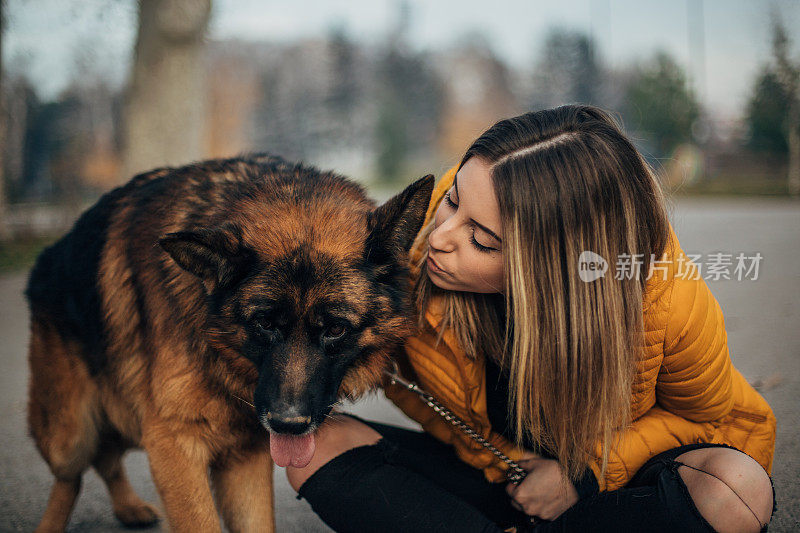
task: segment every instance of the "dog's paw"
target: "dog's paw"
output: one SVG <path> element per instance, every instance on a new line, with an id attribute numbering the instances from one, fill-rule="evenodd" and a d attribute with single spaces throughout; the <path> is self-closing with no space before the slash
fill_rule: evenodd
<path id="1" fill-rule="evenodd" d="M 117 507 L 114 509 L 114 513 L 117 518 L 124 526 L 134 528 L 140 528 L 150 526 L 156 523 L 160 520 L 160 516 L 156 509 L 151 505 L 141 501 L 140 502 Z"/>

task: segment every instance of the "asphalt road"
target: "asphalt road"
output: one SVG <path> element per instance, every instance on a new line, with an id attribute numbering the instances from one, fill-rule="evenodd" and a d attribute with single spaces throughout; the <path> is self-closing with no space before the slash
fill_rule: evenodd
<path id="1" fill-rule="evenodd" d="M 771 532 L 800 531 L 800 331 L 800 202 L 774 199 L 692 199 L 679 201 L 671 219 L 685 252 L 702 254 L 701 262 L 709 261 L 707 255 L 715 252 L 752 255 L 760 251 L 762 258 L 756 279 L 706 280 L 724 312 L 730 351 L 734 364 L 748 380 L 757 384 L 778 418 L 778 434 L 773 476 L 777 494 L 778 510 L 770 527 Z M 26 273 L 0 277 L 0 420 L 3 430 L 0 434 L 0 531 L 32 531 L 43 513 L 51 484 L 51 475 L 26 434 L 24 418 L 27 377 L 26 349 L 28 340 L 27 310 L 21 293 Z M 78 532 L 122 530 L 113 516 L 105 489 L 94 471 L 85 474 L 83 488 L 69 524 L 69 531 Z M 315 515 L 305 500 L 298 500 L 286 481 L 282 468 L 275 468 L 277 526 L 280 532 L 330 531 Z M 373 396 L 348 409 L 363 417 L 411 427 L 416 426 L 381 396 Z M 127 454 L 125 463 L 134 487 L 148 502 L 159 502 L 150 476 L 146 456 L 138 451 Z M 161 531 L 165 527 L 157 526 L 147 531 Z"/>

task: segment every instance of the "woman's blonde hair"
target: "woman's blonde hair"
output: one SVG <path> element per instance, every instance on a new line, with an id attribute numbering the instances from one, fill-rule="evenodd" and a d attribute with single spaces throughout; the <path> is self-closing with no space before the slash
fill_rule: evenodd
<path id="1" fill-rule="evenodd" d="M 444 314 L 438 336 L 448 327 L 467 354 L 474 357 L 492 357 L 510 372 L 509 404 L 516 427 L 516 445 L 522 446 L 524 431 L 540 451 L 548 450 L 559 460 L 571 480 L 578 479 L 601 443 L 601 472 L 606 472 L 609 450 L 618 431 L 629 424 L 632 383 L 636 361 L 644 343 L 642 303 L 651 260 L 662 256 L 669 239 L 669 223 L 664 194 L 652 170 L 610 114 L 594 106 L 571 105 L 533 112 L 495 123 L 469 147 L 458 168 L 473 156 L 488 162 L 502 220 L 504 276 L 504 293 L 490 294 L 444 290 L 431 283 L 426 271 L 427 252 L 421 258 L 415 288 L 416 310 L 424 310 L 434 294 L 442 297 Z M 584 283 L 579 276 L 579 256 L 588 250 L 608 260 L 608 272 L 594 281 Z M 616 276 L 617 258 L 628 257 L 641 268 Z M 421 230 L 416 244 L 426 246 L 433 221 Z M 424 311 L 417 315 L 422 328 Z"/>

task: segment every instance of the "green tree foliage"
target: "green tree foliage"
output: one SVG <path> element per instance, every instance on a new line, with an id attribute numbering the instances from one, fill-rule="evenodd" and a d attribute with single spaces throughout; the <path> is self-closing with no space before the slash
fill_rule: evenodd
<path id="1" fill-rule="evenodd" d="M 788 156 L 787 182 L 790 195 L 800 198 L 800 62 L 791 56 L 791 46 L 790 39 L 779 12 L 775 10 L 772 14 L 772 29 L 773 59 L 775 63 L 775 78 L 781 86 L 787 102 L 787 110 L 781 123 L 786 133 L 786 140 Z"/>
<path id="2" fill-rule="evenodd" d="M 756 151 L 778 154 L 788 154 L 787 138 L 788 134 L 786 120 L 789 113 L 790 102 L 788 96 L 775 71 L 769 67 L 765 67 L 755 81 L 753 92 L 746 109 L 746 119 L 749 130 L 748 146 Z"/>
<path id="3" fill-rule="evenodd" d="M 412 53 L 391 42 L 386 52 L 380 59 L 377 69 L 378 82 L 380 89 L 378 116 L 375 125 L 375 139 L 378 145 L 378 153 L 376 163 L 379 181 L 390 182 L 404 178 L 403 172 L 408 160 L 416 154 L 429 150 L 435 139 L 442 109 L 443 91 L 439 80 L 424 55 Z"/>
<path id="4" fill-rule="evenodd" d="M 658 52 L 652 60 L 639 67 L 636 75 L 627 92 L 627 108 L 626 117 L 637 131 L 648 138 L 660 154 L 668 154 L 678 145 L 692 140 L 692 126 L 700 116 L 700 106 L 694 93 L 688 87 L 684 70 L 666 52 Z"/>
<path id="5" fill-rule="evenodd" d="M 398 178 L 402 171 L 409 149 L 405 125 L 401 115 L 400 106 L 396 98 L 386 98 L 382 103 L 378 115 L 376 127 L 376 135 L 379 145 L 376 163 L 378 175 L 381 181 L 389 182 Z"/>

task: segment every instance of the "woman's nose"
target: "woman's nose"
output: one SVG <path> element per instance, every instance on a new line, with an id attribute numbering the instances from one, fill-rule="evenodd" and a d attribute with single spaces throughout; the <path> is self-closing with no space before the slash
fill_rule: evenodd
<path id="1" fill-rule="evenodd" d="M 455 244 L 452 220 L 455 218 L 451 216 L 434 229 L 429 236 L 429 243 L 431 247 L 443 252 L 452 252 L 455 248 Z"/>

